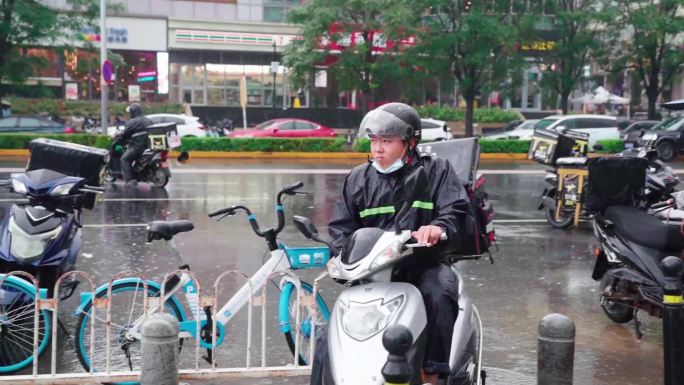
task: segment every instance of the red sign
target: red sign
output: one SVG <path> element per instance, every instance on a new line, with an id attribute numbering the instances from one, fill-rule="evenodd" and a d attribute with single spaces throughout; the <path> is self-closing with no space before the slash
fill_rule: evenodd
<path id="1" fill-rule="evenodd" d="M 319 39 L 319 47 L 333 53 L 339 53 L 346 48 L 353 47 L 359 44 L 367 44 L 367 39 L 371 46 L 371 50 L 373 54 L 380 54 L 402 48 L 415 46 L 417 41 L 416 36 L 409 36 L 395 40 L 387 40 L 381 30 L 354 31 L 350 32 L 346 29 L 342 23 L 334 23 L 330 26 L 328 36 Z M 336 39 L 332 39 L 333 35 Z M 364 38 L 364 31 L 366 35 Z"/>

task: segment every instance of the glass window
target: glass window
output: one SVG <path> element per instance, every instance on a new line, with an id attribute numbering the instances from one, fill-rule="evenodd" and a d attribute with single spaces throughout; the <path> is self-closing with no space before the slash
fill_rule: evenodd
<path id="1" fill-rule="evenodd" d="M 424 129 L 428 129 L 437 128 L 440 126 L 436 124 L 431 122 L 424 122 L 423 120 L 422 124 L 422 128 Z"/>
<path id="2" fill-rule="evenodd" d="M 195 89 L 193 93 L 193 104 L 205 104 L 204 95 L 204 90 L 202 89 Z"/>
<path id="3" fill-rule="evenodd" d="M 262 105 L 262 89 L 260 88 L 249 88 L 249 84 L 248 86 L 247 95 L 247 103 L 248 105 L 257 106 Z"/>
<path id="4" fill-rule="evenodd" d="M 226 105 L 231 106 L 238 106 L 239 104 L 239 89 L 229 88 L 225 90 L 226 92 Z"/>
<path id="5" fill-rule="evenodd" d="M 576 128 L 581 129 L 597 128 L 598 126 L 596 120 L 594 119 L 593 119 L 580 118 L 576 119 Z"/>
<path id="6" fill-rule="evenodd" d="M 19 126 L 22 128 L 36 128 L 40 126 L 38 119 L 34 118 L 30 118 L 22 117 L 19 122 Z"/>
<path id="7" fill-rule="evenodd" d="M 185 85 L 190 86 L 194 85 L 194 71 L 192 66 L 186 65 L 182 65 L 181 68 L 181 85 Z"/>
<path id="8" fill-rule="evenodd" d="M 543 119 L 538 122 L 534 127 L 535 128 L 542 129 L 547 127 L 551 125 L 557 121 L 559 119 L 554 118 L 550 118 L 548 119 Z"/>
<path id="9" fill-rule="evenodd" d="M 298 130 L 311 130 L 315 129 L 315 125 L 312 124 L 307 122 L 301 121 L 296 121 L 295 124 L 295 129 Z"/>
<path id="10" fill-rule="evenodd" d="M 280 7 L 264 6 L 263 11 L 263 21 L 268 22 L 281 22 L 285 21 L 285 15 L 284 8 Z"/>
<path id="11" fill-rule="evenodd" d="M 164 121 L 167 122 L 174 123 L 178 125 L 184 125 L 185 123 L 184 119 L 168 116 L 164 118 Z"/>
<path id="12" fill-rule="evenodd" d="M 208 64 L 206 65 L 207 73 L 207 82 L 209 86 L 221 86 L 225 85 L 225 65 Z"/>
<path id="13" fill-rule="evenodd" d="M 617 127 L 617 123 L 616 120 L 606 119 L 596 119 L 596 126 L 594 127 L 605 128 L 613 128 Z"/>
<path id="14" fill-rule="evenodd" d="M 160 116 L 156 116 L 152 117 L 148 117 L 152 122 L 154 124 L 162 123 L 164 121 L 164 117 Z"/>
<path id="15" fill-rule="evenodd" d="M 57 122 L 56 122 L 49 120 L 40 120 L 40 126 L 43 127 L 58 127 L 61 125 Z"/>
<path id="16" fill-rule="evenodd" d="M 577 128 L 576 123 L 576 119 L 572 118 L 571 119 L 567 119 L 561 122 L 560 122 L 558 126 L 562 126 L 566 129 L 573 129 Z"/>
<path id="17" fill-rule="evenodd" d="M 17 124 L 18 119 L 13 117 L 9 117 L 11 118 L 1 119 L 0 122 L 0 127 L 3 128 L 15 127 Z"/>
<path id="18" fill-rule="evenodd" d="M 277 122 L 276 120 L 270 120 L 263 122 L 254 127 L 254 129 L 260 130 L 258 129 L 263 129 L 267 128 L 271 126 Z"/>
<path id="19" fill-rule="evenodd" d="M 225 105 L 224 98 L 224 89 L 222 88 L 208 88 L 207 93 L 207 101 L 208 105 L 218 106 L 222 106 Z"/>
<path id="20" fill-rule="evenodd" d="M 176 63 L 171 63 L 170 66 L 170 83 L 173 87 L 174 86 L 178 85 L 180 80 L 180 65 Z"/>
<path id="21" fill-rule="evenodd" d="M 295 125 L 294 122 L 290 121 L 286 122 L 285 122 L 279 125 L 279 129 L 285 131 L 293 130 L 295 129 Z"/>

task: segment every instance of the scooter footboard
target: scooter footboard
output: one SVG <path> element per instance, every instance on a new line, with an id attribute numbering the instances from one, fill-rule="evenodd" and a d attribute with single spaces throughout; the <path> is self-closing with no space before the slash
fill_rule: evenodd
<path id="1" fill-rule="evenodd" d="M 328 331 L 328 344 L 331 375 L 335 384 L 384 384 L 381 370 L 387 359 L 388 354 L 382 343 L 383 333 L 389 325 L 399 324 L 406 326 L 413 335 L 414 345 L 409 352 L 409 361 L 420 365 L 424 349 L 424 332 L 426 324 L 425 308 L 420 292 L 411 283 L 383 282 L 356 286 L 343 291 L 334 305 Z"/>

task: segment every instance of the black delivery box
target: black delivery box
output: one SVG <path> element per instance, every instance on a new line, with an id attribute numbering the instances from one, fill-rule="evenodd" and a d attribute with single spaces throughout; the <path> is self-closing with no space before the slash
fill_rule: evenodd
<path id="1" fill-rule="evenodd" d="M 42 138 L 32 140 L 29 144 L 30 156 L 27 167 L 27 171 L 39 169 L 49 169 L 70 176 L 80 177 L 86 179 L 86 184 L 93 186 L 101 186 L 101 179 L 109 154 L 108 150 L 91 147 L 78 144 Z M 88 193 L 81 201 L 82 206 L 89 209 L 94 208 L 96 197 L 96 193 Z"/>
<path id="2" fill-rule="evenodd" d="M 554 165 L 557 159 L 563 157 L 569 157 L 586 156 L 587 152 L 589 134 L 581 132 L 567 130 L 561 133 L 556 131 L 543 129 L 535 129 L 528 151 L 528 159 L 534 160 L 540 163 L 548 165 Z"/>

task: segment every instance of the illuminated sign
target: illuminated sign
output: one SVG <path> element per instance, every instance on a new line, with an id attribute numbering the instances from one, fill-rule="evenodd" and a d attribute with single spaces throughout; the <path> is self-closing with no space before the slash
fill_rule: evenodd
<path id="1" fill-rule="evenodd" d="M 168 52 L 157 52 L 157 90 L 158 94 L 169 94 L 169 56 Z"/>

